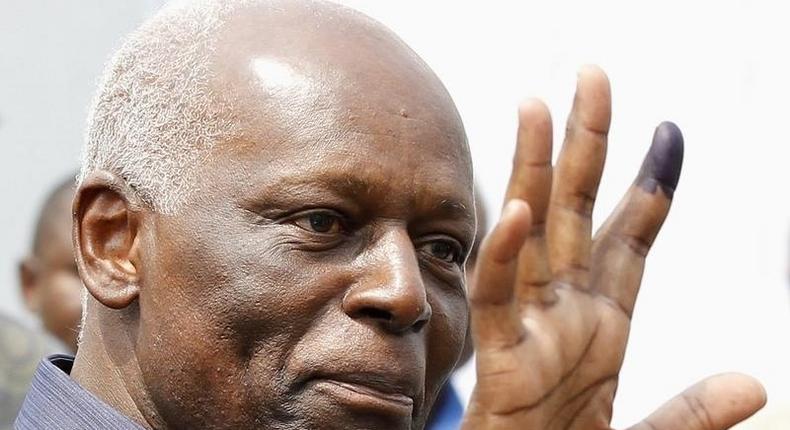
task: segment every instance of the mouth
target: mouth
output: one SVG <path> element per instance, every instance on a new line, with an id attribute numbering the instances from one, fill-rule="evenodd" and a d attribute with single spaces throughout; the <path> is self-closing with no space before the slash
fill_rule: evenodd
<path id="1" fill-rule="evenodd" d="M 329 396 L 339 403 L 351 408 L 366 413 L 382 414 L 397 417 L 409 417 L 413 414 L 414 402 L 413 397 L 404 393 L 404 390 L 399 389 L 396 384 L 391 384 L 372 378 L 365 378 L 363 374 L 355 377 L 322 377 L 313 379 L 310 383 L 315 390 Z"/>

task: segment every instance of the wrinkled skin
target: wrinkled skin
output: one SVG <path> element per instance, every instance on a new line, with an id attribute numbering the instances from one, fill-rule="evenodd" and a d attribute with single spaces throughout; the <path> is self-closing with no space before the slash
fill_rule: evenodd
<path id="1" fill-rule="evenodd" d="M 574 105 L 568 120 L 566 137 L 556 165 L 552 166 L 552 127 L 549 112 L 541 102 L 532 100 L 521 106 L 518 145 L 502 218 L 483 244 L 470 294 L 472 331 L 477 358 L 477 385 L 464 422 L 463 429 L 609 429 L 619 372 L 624 356 L 631 318 L 644 267 L 645 258 L 669 210 L 682 165 L 683 137 L 675 124 L 663 123 L 656 129 L 653 142 L 633 186 L 593 238 L 591 216 L 605 158 L 611 108 L 609 83 L 603 72 L 593 66 L 581 70 Z M 765 403 L 765 394 L 757 381 L 743 375 L 729 374 L 709 378 L 684 392 L 632 429 L 659 430 L 703 430 L 726 429 L 749 416 Z"/>
<path id="2" fill-rule="evenodd" d="M 128 417 L 149 428 L 268 429 L 334 428 L 421 429 L 436 395 L 461 354 L 469 314 L 463 286 L 463 260 L 474 238 L 473 191 L 470 158 L 462 126 L 451 100 L 434 74 L 400 41 L 378 25 L 334 6 L 293 2 L 276 9 L 251 9 L 237 15 L 218 36 L 213 84 L 219 93 L 230 94 L 243 133 L 214 147 L 194 180 L 197 191 L 182 210 L 169 216 L 151 211 L 115 172 L 95 171 L 84 180 L 75 199 L 75 237 L 80 273 L 91 294 L 85 336 L 71 376 Z M 588 216 L 592 204 L 561 200 L 593 195 L 603 163 L 602 133 L 574 132 L 551 187 L 546 109 L 526 108 L 509 199 L 515 199 L 481 250 L 470 300 L 480 380 L 464 426 L 468 428 L 600 428 L 608 425 L 614 388 L 627 336 L 629 309 L 639 281 L 645 252 L 668 210 L 670 184 L 652 173 L 667 170 L 664 161 L 645 174 L 606 230 L 623 231 L 642 239 L 625 248 L 617 242 L 590 242 Z M 580 103 L 573 119 L 602 132 L 608 124 L 608 84 L 599 72 L 593 79 L 594 107 Z M 714 426 L 690 427 L 653 419 L 657 428 L 720 428 L 757 406 L 720 403 L 718 398 L 699 396 Z M 569 211 L 549 212 L 545 236 L 539 228 L 549 189 Z M 686 410 L 671 405 L 661 420 L 686 419 Z M 668 172 L 679 172 L 678 159 L 668 158 Z M 603 258 L 583 265 L 587 253 Z M 581 90 L 579 100 L 588 100 L 588 90 Z"/>
<path id="3" fill-rule="evenodd" d="M 365 19 L 326 5 L 320 17 L 300 6 L 278 12 L 254 10 L 229 22 L 218 38 L 215 87 L 221 94 L 234 94 L 234 108 L 243 128 L 238 138 L 215 147 L 195 179 L 198 192 L 178 214 L 164 215 L 148 210 L 116 174 L 96 171 L 81 186 L 76 209 L 83 275 L 92 294 L 88 326 L 74 369 L 74 378 L 141 424 L 156 428 L 302 429 L 307 428 L 421 428 L 440 388 L 460 356 L 468 323 L 463 264 L 475 234 L 471 162 L 464 131 L 451 100 L 437 78 L 400 40 Z M 346 20 L 350 25 L 305 31 L 325 19 Z"/>

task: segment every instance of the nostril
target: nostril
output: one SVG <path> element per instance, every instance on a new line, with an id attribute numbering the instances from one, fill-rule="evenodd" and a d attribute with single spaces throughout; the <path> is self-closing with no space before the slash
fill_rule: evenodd
<path id="1" fill-rule="evenodd" d="M 377 320 L 390 321 L 393 317 L 391 313 L 385 310 L 373 307 L 366 307 L 358 310 L 358 316 Z"/>
<path id="2" fill-rule="evenodd" d="M 428 321 L 428 319 L 422 319 L 418 321 L 412 326 L 412 327 L 415 332 L 419 332 L 426 324 Z"/>

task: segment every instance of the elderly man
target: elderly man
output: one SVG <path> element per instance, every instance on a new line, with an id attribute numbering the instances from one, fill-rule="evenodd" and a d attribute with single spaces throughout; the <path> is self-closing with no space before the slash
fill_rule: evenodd
<path id="1" fill-rule="evenodd" d="M 670 123 L 660 125 L 637 181 L 593 241 L 590 216 L 603 164 L 610 113 L 609 84 L 598 68 L 582 69 L 567 138 L 554 173 L 551 164 L 551 122 L 545 106 L 534 100 L 522 105 L 514 170 L 501 219 L 483 243 L 467 305 L 463 265 L 475 233 L 471 161 L 462 124 L 448 93 L 430 69 L 395 35 L 365 16 L 329 3 L 275 0 L 179 3 L 154 17 L 127 41 L 110 64 L 91 115 L 83 169 L 74 205 L 74 238 L 80 275 L 89 292 L 82 342 L 76 359 L 56 356 L 42 363 L 17 423 L 18 428 L 151 429 L 421 429 L 439 391 L 459 357 L 469 320 L 477 356 L 477 385 L 463 424 L 467 429 L 608 429 L 611 408 L 645 256 L 667 213 L 680 170 L 683 149 L 680 131 Z M 741 375 L 724 375 L 696 385 L 634 428 L 641 429 L 725 429 L 749 415 L 765 401 L 759 384 Z"/>

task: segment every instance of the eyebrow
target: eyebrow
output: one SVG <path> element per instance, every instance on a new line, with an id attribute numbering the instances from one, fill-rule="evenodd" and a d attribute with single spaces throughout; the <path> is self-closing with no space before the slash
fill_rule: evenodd
<path id="1" fill-rule="evenodd" d="M 279 202 L 283 203 L 293 200 L 292 196 L 307 195 L 315 193 L 326 193 L 356 202 L 365 201 L 374 201 L 378 199 L 387 198 L 387 190 L 375 196 L 379 184 L 366 180 L 362 177 L 331 172 L 301 172 L 277 178 L 277 184 L 268 184 L 262 192 L 267 200 L 273 203 Z M 475 222 L 475 217 L 471 202 L 466 203 L 456 195 L 455 191 L 445 191 L 432 186 L 423 186 L 413 192 L 408 203 L 421 214 L 418 219 L 427 219 L 426 214 L 431 214 L 430 218 L 437 216 L 447 219 L 461 220 L 468 223 L 474 228 Z"/>
<path id="2" fill-rule="evenodd" d="M 329 192 L 338 196 L 353 199 L 361 195 L 366 195 L 372 193 L 372 185 L 367 181 L 354 177 L 343 175 L 323 173 L 302 173 L 300 174 L 292 175 L 279 178 L 278 182 L 275 187 L 268 187 L 273 189 L 267 190 L 267 194 L 272 192 L 276 194 L 284 193 L 289 195 L 296 193 L 318 190 L 324 192 Z"/>
<path id="3" fill-rule="evenodd" d="M 454 218 L 463 218 L 474 222 L 474 216 L 473 211 L 468 208 L 467 205 L 459 201 L 447 199 L 442 199 L 438 205 L 436 205 L 436 212 L 446 213 Z"/>

